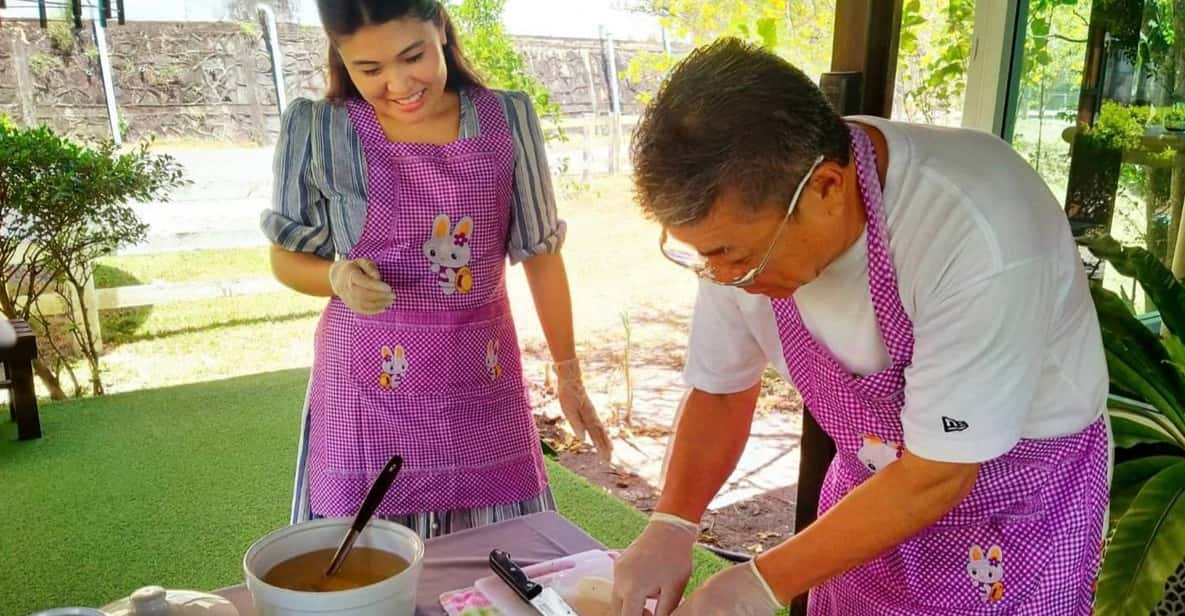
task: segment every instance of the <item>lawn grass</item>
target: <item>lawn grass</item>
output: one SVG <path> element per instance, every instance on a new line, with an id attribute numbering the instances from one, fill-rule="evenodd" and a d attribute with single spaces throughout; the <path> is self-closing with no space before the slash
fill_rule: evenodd
<path id="1" fill-rule="evenodd" d="M 97 288 L 106 288 L 158 282 L 182 282 L 229 279 L 252 276 L 266 276 L 271 274 L 267 247 L 205 250 L 145 255 L 131 255 L 99 259 L 95 274 L 95 284 Z"/>
<path id="2" fill-rule="evenodd" d="M 240 582 L 239 558 L 251 542 L 287 521 L 299 413 L 308 371 L 291 370 L 42 406 L 43 439 L 29 442 L 15 442 L 15 424 L 0 420 L 0 518 L 6 522 L 0 536 L 0 552 L 7 569 L 0 578 L 0 614 L 17 616 L 48 607 L 68 605 L 98 606 L 146 584 L 208 589 Z M 599 540 L 612 547 L 624 547 L 644 525 L 644 515 L 558 465 L 548 463 L 560 511 Z M 696 581 L 723 567 L 721 560 L 702 552 L 697 555 Z"/>

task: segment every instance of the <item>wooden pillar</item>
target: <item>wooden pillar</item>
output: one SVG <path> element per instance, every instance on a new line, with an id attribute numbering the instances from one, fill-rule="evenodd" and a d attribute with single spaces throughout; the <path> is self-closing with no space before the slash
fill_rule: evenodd
<path id="1" fill-rule="evenodd" d="M 903 0 L 836 0 L 834 37 L 831 71 L 857 71 L 863 74 L 863 97 L 861 113 L 885 117 L 890 117 L 893 98 Z"/>
<path id="2" fill-rule="evenodd" d="M 839 109 L 844 114 L 859 113 L 887 117 L 891 115 L 903 0 L 837 0 L 831 71 L 852 71 L 862 74 L 861 96 L 852 103 L 859 106 L 855 109 Z M 834 442 L 821 428 L 809 409 L 804 406 L 795 517 L 795 533 L 800 532 L 816 519 L 821 488 L 829 465 L 836 451 Z M 795 599 L 790 606 L 793 616 L 806 615 L 808 602 L 805 595 Z"/>

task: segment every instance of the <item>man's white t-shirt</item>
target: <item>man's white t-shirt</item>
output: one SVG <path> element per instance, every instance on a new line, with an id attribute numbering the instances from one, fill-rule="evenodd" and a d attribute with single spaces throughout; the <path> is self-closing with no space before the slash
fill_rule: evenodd
<path id="1" fill-rule="evenodd" d="M 904 309 L 913 322 L 915 342 L 912 364 L 906 368 L 905 406 L 902 413 L 905 447 L 922 458 L 953 462 L 982 462 L 1005 454 L 1022 438 L 1048 438 L 1075 433 L 1092 423 L 1105 409 L 1108 380 L 1100 331 L 1080 257 L 1062 209 L 1041 178 L 1002 140 L 983 132 L 898 123 L 862 116 L 849 119 L 879 128 L 888 142 L 889 160 L 884 193 L 891 253 Z M 688 385 L 709 393 L 733 393 L 753 386 L 769 363 L 789 379 L 770 298 L 703 282 L 697 297 L 684 376 Z M 868 286 L 866 235 L 794 296 L 807 328 L 852 374 L 865 375 L 889 366 L 890 361 L 876 322 Z"/>

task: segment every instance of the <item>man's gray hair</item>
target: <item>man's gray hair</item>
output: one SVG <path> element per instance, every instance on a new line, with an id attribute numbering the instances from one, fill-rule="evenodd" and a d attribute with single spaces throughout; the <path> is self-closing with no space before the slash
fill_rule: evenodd
<path id="1" fill-rule="evenodd" d="M 842 118 L 835 112 L 819 89 L 804 73 L 774 54 L 735 38 L 726 38 L 696 50 L 678 64 L 644 112 L 634 136 L 632 152 L 636 198 L 646 214 L 669 228 L 703 221 L 723 189 L 737 190 L 746 204 L 757 209 L 773 202 L 784 208 L 800 180 L 818 155 L 846 166 L 849 158 L 849 132 Z"/>

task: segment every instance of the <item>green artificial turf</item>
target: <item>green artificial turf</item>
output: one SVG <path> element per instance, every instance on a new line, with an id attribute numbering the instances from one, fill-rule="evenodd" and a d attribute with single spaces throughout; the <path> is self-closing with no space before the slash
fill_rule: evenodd
<path id="1" fill-rule="evenodd" d="M 299 414 L 307 380 L 307 371 L 295 370 L 41 406 L 42 440 L 15 442 L 15 425 L 0 417 L 0 616 L 19 616 L 44 608 L 68 605 L 98 606 L 149 583 L 178 588 L 211 589 L 241 582 L 239 557 L 255 539 L 287 523 Z M 560 466 L 549 462 L 552 484 L 562 513 L 609 547 L 625 547 L 645 524 L 644 515 Z M 721 560 L 703 551 L 696 555 L 696 581 L 723 567 Z"/>

